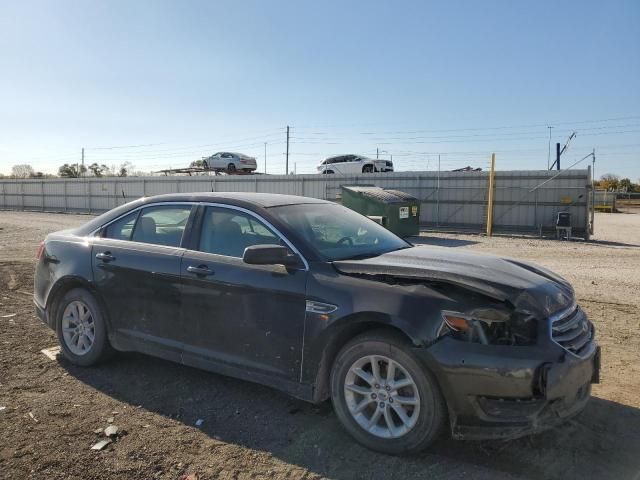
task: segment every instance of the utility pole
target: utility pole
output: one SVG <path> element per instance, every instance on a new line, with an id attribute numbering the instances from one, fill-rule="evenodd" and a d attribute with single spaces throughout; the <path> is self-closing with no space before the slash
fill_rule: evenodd
<path id="1" fill-rule="evenodd" d="M 377 146 L 376 151 L 376 159 L 379 159 L 379 149 Z"/>
<path id="2" fill-rule="evenodd" d="M 436 226 L 439 226 L 439 208 L 440 192 L 439 194 L 440 186 L 440 164 L 441 166 L 440 159 L 441 161 L 440 154 L 438 156 L 438 168 L 437 183 L 437 187 L 436 191 L 437 195 L 436 202 L 437 200 L 436 209 Z"/>
<path id="3" fill-rule="evenodd" d="M 550 160 L 551 142 L 551 129 L 555 127 L 551 126 L 548 126 L 549 132 L 548 152 L 548 157 L 547 168 L 549 171 L 550 167 Z"/>
<path id="4" fill-rule="evenodd" d="M 556 159 L 555 163 L 557 166 L 557 170 L 560 170 L 560 158 L 561 156 L 560 143 L 556 143 Z"/>
<path id="5" fill-rule="evenodd" d="M 592 179 L 591 177 L 592 182 L 591 189 L 591 207 L 590 230 L 589 234 L 594 235 L 594 225 L 595 203 L 595 186 L 594 182 L 595 176 L 595 163 L 596 157 L 595 152 L 595 148 L 593 148 L 592 153 L 592 169 L 591 173 Z"/>
<path id="6" fill-rule="evenodd" d="M 264 142 L 264 174 L 268 173 L 267 172 L 267 142 Z"/>
<path id="7" fill-rule="evenodd" d="M 80 175 L 84 176 L 84 148 L 82 148 L 82 167 L 81 171 L 79 173 L 79 177 Z"/>
<path id="8" fill-rule="evenodd" d="M 286 128 L 286 169 L 285 174 L 289 175 L 289 166 L 288 168 L 289 162 L 289 146 L 290 132 L 290 128 L 288 125 Z"/>

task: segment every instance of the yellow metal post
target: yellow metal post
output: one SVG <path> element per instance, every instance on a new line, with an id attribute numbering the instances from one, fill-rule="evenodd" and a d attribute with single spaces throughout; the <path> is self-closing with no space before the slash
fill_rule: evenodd
<path id="1" fill-rule="evenodd" d="M 493 152 L 491 162 L 491 168 L 489 180 L 488 205 L 487 203 L 487 220 L 486 233 L 489 238 L 492 234 L 492 220 L 493 214 L 494 192 L 494 183 L 495 161 L 495 154 Z"/>

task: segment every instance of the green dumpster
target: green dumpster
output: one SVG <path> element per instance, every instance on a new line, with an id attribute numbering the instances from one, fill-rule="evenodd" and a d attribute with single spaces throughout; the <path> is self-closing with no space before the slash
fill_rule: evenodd
<path id="1" fill-rule="evenodd" d="M 378 222 L 397 235 L 403 237 L 419 235 L 420 205 L 419 200 L 409 194 L 396 190 L 385 189 L 371 185 L 358 185 L 356 186 L 342 186 L 342 204 L 355 211 L 369 217 Z"/>

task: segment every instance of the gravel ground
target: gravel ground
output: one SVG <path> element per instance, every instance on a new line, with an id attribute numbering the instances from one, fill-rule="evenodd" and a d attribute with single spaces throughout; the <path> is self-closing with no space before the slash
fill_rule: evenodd
<path id="1" fill-rule="evenodd" d="M 313 479 L 317 478 L 482 479 L 539 478 L 640 479 L 640 322 L 638 318 L 640 275 L 640 213 L 597 214 L 595 240 L 587 243 L 498 236 L 490 239 L 477 235 L 424 234 L 416 243 L 471 250 L 532 260 L 556 271 L 572 281 L 580 301 L 597 326 L 603 353 L 602 384 L 594 387 L 594 396 L 585 411 L 562 427 L 535 436 L 508 442 L 458 442 L 444 438 L 422 455 L 400 458 L 377 455 L 357 445 L 341 428 L 328 403 L 316 407 L 290 398 L 272 389 L 135 354 L 120 354 L 110 363 L 91 369 L 79 369 L 58 358 L 50 361 L 39 350 L 56 345 L 55 335 L 34 317 L 31 300 L 33 261 L 38 242 L 49 232 L 87 222 L 89 216 L 12 212 L 0 212 L 0 478 L 82 478 L 86 479 L 147 478 L 176 479 L 191 472 L 199 478 L 266 478 Z M 121 433 L 104 451 L 89 450 L 104 435 L 93 432 L 111 424 L 118 426 Z"/>

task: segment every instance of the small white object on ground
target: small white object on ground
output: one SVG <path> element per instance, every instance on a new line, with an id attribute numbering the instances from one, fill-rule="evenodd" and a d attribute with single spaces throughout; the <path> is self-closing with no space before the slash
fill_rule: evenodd
<path id="1" fill-rule="evenodd" d="M 107 440 L 102 440 L 91 447 L 92 450 L 102 450 L 108 445 L 113 442 L 109 439 L 105 439 Z"/>
<path id="2" fill-rule="evenodd" d="M 41 350 L 41 354 L 42 353 L 48 358 L 53 361 L 55 361 L 58 354 L 60 354 L 61 350 L 59 346 L 55 346 L 45 349 Z"/>
<path id="3" fill-rule="evenodd" d="M 108 437 L 112 437 L 117 435 L 118 431 L 118 427 L 114 425 L 111 425 L 104 429 L 104 434 Z"/>
<path id="4" fill-rule="evenodd" d="M 204 423 L 204 420 L 203 419 L 199 419 L 195 422 L 195 426 L 199 427 L 200 426 Z"/>

